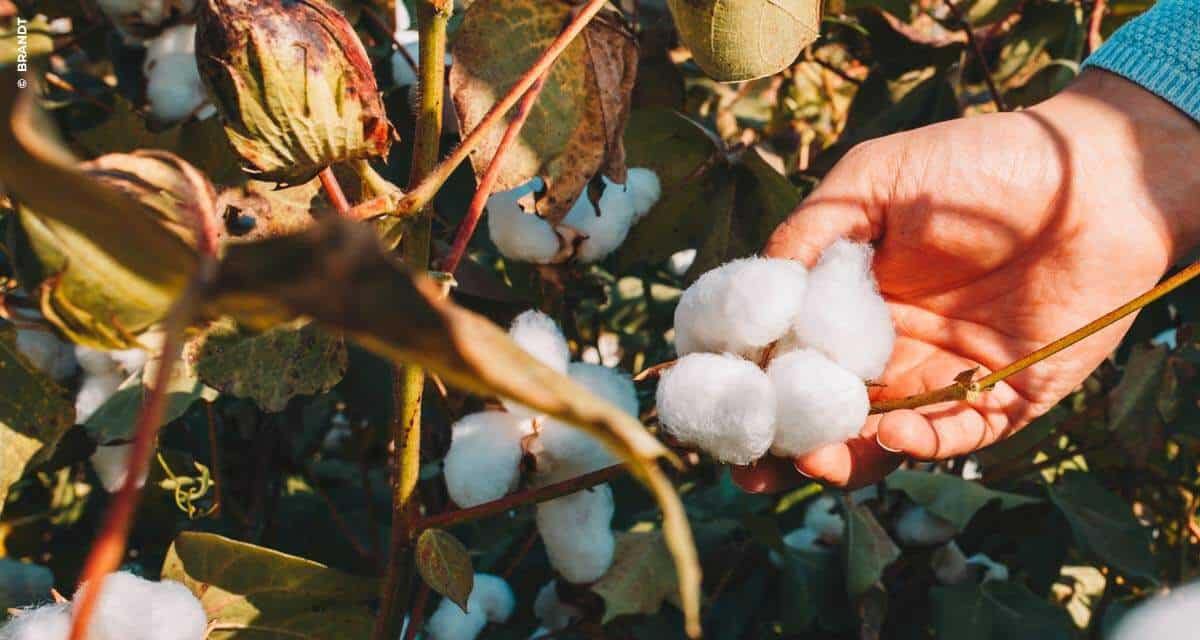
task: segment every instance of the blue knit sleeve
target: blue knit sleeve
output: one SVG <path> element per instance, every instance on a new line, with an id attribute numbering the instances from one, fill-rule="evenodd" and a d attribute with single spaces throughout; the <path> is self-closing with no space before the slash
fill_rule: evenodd
<path id="1" fill-rule="evenodd" d="M 1122 27 L 1092 55 L 1086 60 L 1084 66 L 1092 66 L 1108 70 L 1135 82 L 1171 103 L 1195 119 L 1200 121 L 1200 0 L 1160 0 L 1149 11 Z"/>

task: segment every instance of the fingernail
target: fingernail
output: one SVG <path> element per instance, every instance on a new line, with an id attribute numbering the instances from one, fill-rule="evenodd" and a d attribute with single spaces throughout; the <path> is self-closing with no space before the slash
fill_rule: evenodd
<path id="1" fill-rule="evenodd" d="M 877 434 L 876 441 L 879 447 L 890 453 L 902 453 L 902 449 L 895 449 L 890 447 L 883 442 Z"/>

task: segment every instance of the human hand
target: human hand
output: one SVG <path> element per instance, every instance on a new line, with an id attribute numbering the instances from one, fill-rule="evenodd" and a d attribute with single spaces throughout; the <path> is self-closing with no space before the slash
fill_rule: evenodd
<path id="1" fill-rule="evenodd" d="M 881 291 L 890 306 L 898 337 L 893 355 L 871 400 L 903 398 L 950 384 L 960 372 L 979 367 L 981 377 L 1066 334 L 1149 289 L 1197 238 L 1200 179 L 1192 169 L 1200 144 L 1200 129 L 1191 119 L 1138 86 L 1107 72 L 1088 70 L 1065 92 L 1027 111 L 956 120 L 871 141 L 853 149 L 769 240 L 764 254 L 814 264 L 824 248 L 842 236 L 876 244 L 874 267 Z M 791 462 L 768 458 L 751 467 L 734 468 L 734 479 L 748 491 L 774 491 L 797 481 L 793 468 L 821 482 L 853 488 L 875 482 L 896 467 L 904 456 L 928 461 L 964 455 L 1012 434 L 1072 391 L 1117 345 L 1132 321 L 1131 317 L 1000 383 L 974 401 L 952 402 L 870 416 L 859 437 L 820 449 Z"/>

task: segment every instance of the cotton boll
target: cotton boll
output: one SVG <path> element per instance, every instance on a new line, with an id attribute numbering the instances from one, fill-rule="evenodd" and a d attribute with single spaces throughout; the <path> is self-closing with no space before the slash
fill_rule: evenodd
<path id="1" fill-rule="evenodd" d="M 194 42 L 196 29 L 195 25 L 179 25 L 166 29 L 149 43 L 143 69 L 147 82 L 147 95 L 152 115 L 164 122 L 175 122 L 183 120 L 195 113 L 208 99 L 197 67 Z"/>
<path id="2" fill-rule="evenodd" d="M 542 312 L 530 309 L 522 313 L 515 318 L 509 328 L 509 336 L 527 352 L 549 367 L 560 373 L 566 373 L 570 357 L 570 350 L 562 331 L 554 320 Z"/>
<path id="3" fill-rule="evenodd" d="M 823 554 L 830 553 L 833 549 L 823 544 L 819 533 L 807 527 L 803 527 L 794 530 L 783 536 L 782 541 L 788 549 L 805 553 L 816 554 Z M 768 558 L 772 565 L 778 568 L 783 566 L 783 556 L 771 549 L 768 554 Z"/>
<path id="4" fill-rule="evenodd" d="M 147 353 L 140 349 L 134 349 L 111 351 L 105 351 L 77 345 L 74 349 L 74 356 L 85 373 L 96 375 L 117 374 L 127 377 L 139 370 L 144 366 L 147 360 Z"/>
<path id="5" fill-rule="evenodd" d="M 967 558 L 956 543 L 952 540 L 944 545 L 934 550 L 930 557 L 930 566 L 939 582 L 943 584 L 952 585 L 964 582 L 971 577 Z"/>
<path id="6" fill-rule="evenodd" d="M 515 487 L 519 476 L 519 465 L 522 455 L 521 440 L 525 434 L 520 419 L 510 414 L 496 411 L 486 411 L 466 416 L 452 426 L 452 442 L 444 461 L 444 473 L 448 491 L 452 500 L 461 507 L 470 507 L 502 497 Z"/>
<path id="7" fill-rule="evenodd" d="M 768 369 L 768 374 L 775 391 L 777 421 L 775 438 L 770 451 L 779 456 L 799 456 L 825 445 L 844 441 L 858 434 L 863 426 L 869 413 L 870 405 L 865 385 L 855 375 L 840 367 L 818 352 L 800 349 L 775 358 Z"/>
<path id="8" fill-rule="evenodd" d="M 561 245 L 560 238 L 549 223 L 534 213 L 528 213 L 519 205 L 518 200 L 529 192 L 522 187 L 516 190 L 494 194 L 488 198 L 487 213 L 489 235 L 493 243 L 504 257 L 514 260 L 541 264 L 551 261 L 559 252 Z"/>
<path id="9" fill-rule="evenodd" d="M 661 183 L 657 175 L 651 168 L 628 168 L 626 186 L 633 200 L 635 217 L 635 221 L 641 220 L 659 200 L 662 194 Z"/>
<path id="10" fill-rule="evenodd" d="M 126 572 L 116 572 L 105 577 L 88 633 L 89 640 L 203 640 L 206 631 L 207 617 L 201 604 L 181 583 L 171 581 L 153 582 Z M 90 586 L 85 583 L 75 595 L 76 600 Z"/>
<path id="11" fill-rule="evenodd" d="M 775 436 L 775 392 L 767 375 L 754 364 L 729 354 L 695 353 L 682 358 L 662 375 L 657 389 L 657 405 L 659 417 L 665 431 L 683 444 L 700 448 L 722 461 L 734 464 L 747 464 L 765 454 Z"/>
<path id="12" fill-rule="evenodd" d="M 75 400 L 75 420 L 78 425 L 85 422 L 105 403 L 112 397 L 127 378 L 122 372 L 114 370 L 103 374 L 86 374 Z"/>
<path id="13" fill-rule="evenodd" d="M 639 406 L 635 388 L 631 377 L 618 370 L 600 365 L 578 362 L 568 364 L 567 373 L 570 378 L 594 394 L 612 404 L 631 416 L 637 417 Z"/>
<path id="14" fill-rule="evenodd" d="M 57 381 L 62 381 L 71 376 L 77 368 L 77 363 L 71 346 L 63 342 L 53 333 L 37 329 L 22 329 L 17 331 L 16 340 L 17 349 L 39 370 Z"/>
<path id="15" fill-rule="evenodd" d="M 897 538 L 902 544 L 922 546 L 930 546 L 943 544 L 953 538 L 959 532 L 952 524 L 944 519 L 930 513 L 922 506 L 913 506 L 906 509 L 901 515 L 896 525 Z"/>
<path id="16" fill-rule="evenodd" d="M 683 277 L 691 268 L 698 253 L 696 249 L 685 249 L 672 254 L 668 261 L 667 268 L 670 273 L 677 277 Z"/>
<path id="17" fill-rule="evenodd" d="M 70 630 L 72 619 L 66 603 L 46 605 L 41 607 L 19 610 L 14 617 L 0 628 L 0 640 L 67 640 Z"/>
<path id="18" fill-rule="evenodd" d="M 589 583 L 601 577 L 612 563 L 615 547 L 615 540 L 610 525 L 614 512 L 614 502 L 611 488 L 604 484 L 539 504 L 536 513 L 536 521 L 551 564 L 569 583 Z"/>
<path id="19" fill-rule="evenodd" d="M 474 640 L 489 622 L 504 622 L 510 617 L 515 607 L 515 596 L 506 581 L 498 576 L 478 573 L 474 575 L 474 582 L 465 613 L 456 603 L 444 598 L 427 623 L 426 630 L 431 640 Z"/>
<path id="20" fill-rule="evenodd" d="M 534 613 L 545 630 L 550 631 L 558 631 L 567 627 L 572 621 L 582 618 L 584 613 L 579 607 L 562 602 L 558 594 L 556 581 L 551 581 L 540 589 L 536 596 L 533 606 Z"/>
<path id="21" fill-rule="evenodd" d="M 181 583 L 168 580 L 154 583 L 153 599 L 150 606 L 148 627 L 152 632 L 144 636 L 144 640 L 203 640 L 206 636 L 208 620 L 204 608 L 196 597 Z"/>
<path id="22" fill-rule="evenodd" d="M 702 351 L 715 353 L 728 352 L 749 358 L 757 358 L 762 348 L 784 336 L 799 316 L 805 297 L 807 274 L 805 268 L 795 261 L 766 258 L 750 258 L 733 261 L 705 273 L 684 292 L 675 311 L 674 320 L 676 350 L 681 355 Z"/>
<path id="23" fill-rule="evenodd" d="M 1195 581 L 1175 588 L 1168 593 L 1145 600 L 1120 619 L 1109 640 L 1193 640 L 1196 636 L 1196 611 L 1200 611 L 1200 581 Z"/>
<path id="24" fill-rule="evenodd" d="M 616 464 L 619 460 L 596 439 L 582 430 L 556 420 L 547 420 L 540 428 L 536 445 L 538 480 L 539 484 L 550 484 L 582 475 Z M 632 416 L 636 417 L 638 413 L 638 402 L 634 386 L 630 377 L 620 372 L 603 366 L 585 363 L 571 363 L 568 367 L 568 376 L 594 394 Z"/>
<path id="25" fill-rule="evenodd" d="M 982 580 L 985 582 L 990 581 L 995 581 L 1004 582 L 1009 580 L 1009 570 L 1007 566 L 1001 563 L 995 561 L 985 554 L 975 554 L 966 560 L 967 565 L 978 567 L 983 570 Z"/>
<path id="26" fill-rule="evenodd" d="M 784 348 L 801 347 L 816 349 L 863 380 L 878 379 L 890 357 L 896 338 L 895 330 L 888 307 L 878 292 L 871 269 L 871 248 L 867 245 L 841 240 L 826 249 L 819 263 L 810 273 L 804 305 Z"/>
<path id="27" fill-rule="evenodd" d="M 141 349 L 134 348 L 125 350 L 112 351 L 108 353 L 117 370 L 127 377 L 143 369 L 148 359 L 148 353 Z"/>
<path id="28" fill-rule="evenodd" d="M 617 249 L 624 241 L 633 222 L 635 206 L 633 197 L 622 185 L 618 185 L 604 178 L 605 187 L 597 206 L 593 206 L 585 190 L 576 201 L 562 222 L 587 237 L 579 244 L 575 257 L 581 262 L 587 264 L 600 261 Z"/>
<path id="29" fill-rule="evenodd" d="M 395 0 L 394 13 L 394 20 L 395 30 L 398 32 L 410 30 L 412 23 L 410 13 L 408 10 L 405 0 Z"/>
<path id="30" fill-rule="evenodd" d="M 837 500 L 831 496 L 821 496 L 812 502 L 806 510 L 803 522 L 804 527 L 817 533 L 822 541 L 828 544 L 836 544 L 840 543 L 845 532 L 845 519 L 841 514 L 836 512 L 837 506 Z"/>
<path id="31" fill-rule="evenodd" d="M 90 461 L 105 490 L 110 493 L 114 493 L 119 490 L 125 481 L 127 465 L 132 448 L 132 444 L 121 444 L 119 445 L 102 445 L 98 447 L 91 457 Z M 148 476 L 148 468 L 142 475 L 138 483 L 139 487 L 143 487 Z"/>

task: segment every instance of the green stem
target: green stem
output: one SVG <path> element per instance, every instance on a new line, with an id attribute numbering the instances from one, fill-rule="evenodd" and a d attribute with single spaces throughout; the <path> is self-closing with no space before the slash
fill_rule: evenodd
<path id="1" fill-rule="evenodd" d="M 381 604 L 373 635 L 374 640 L 393 640 L 399 636 L 405 611 L 408 606 L 415 572 L 411 549 L 417 512 L 416 491 L 420 462 L 421 401 L 425 375 L 421 367 L 411 364 L 402 365 L 394 379 L 394 414 L 392 426 L 392 442 L 395 453 L 393 472 L 393 509 L 388 561 L 381 592 Z M 415 132 L 410 184 L 417 184 L 437 165 L 442 129 L 447 24 L 453 7 L 452 0 L 422 0 L 417 3 L 417 17 L 420 33 L 420 95 Z M 401 244 L 405 265 L 414 272 L 426 272 L 430 263 L 432 210 L 426 201 L 418 215 L 411 218 Z"/>

